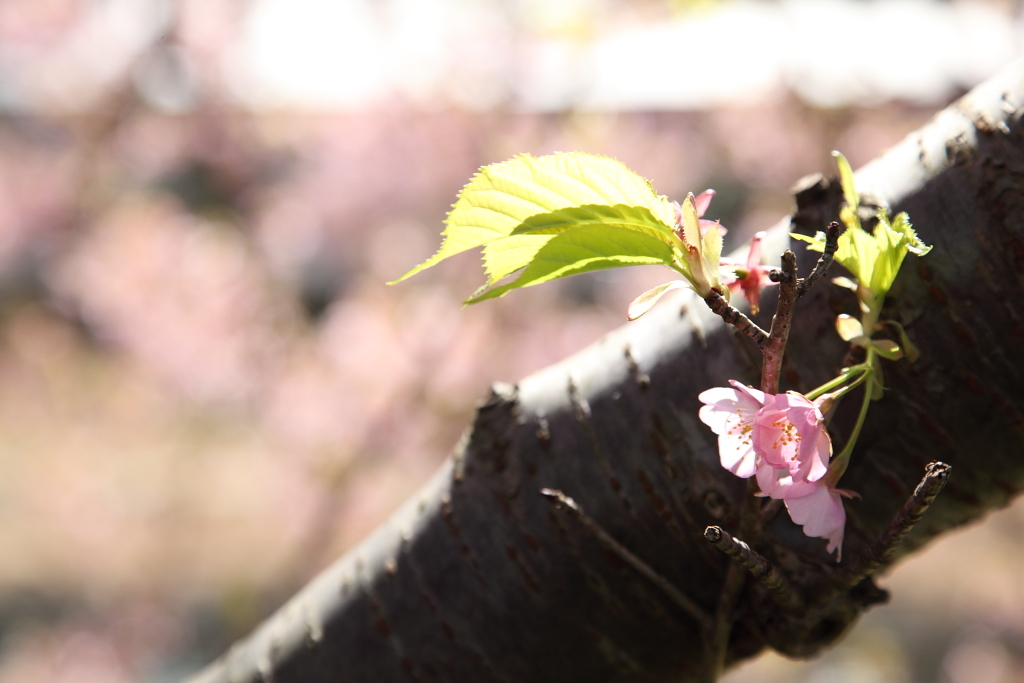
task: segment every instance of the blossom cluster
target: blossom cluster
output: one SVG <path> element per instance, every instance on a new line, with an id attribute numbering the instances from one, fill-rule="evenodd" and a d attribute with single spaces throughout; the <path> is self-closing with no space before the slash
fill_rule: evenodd
<path id="1" fill-rule="evenodd" d="M 732 388 L 718 387 L 704 391 L 698 398 L 705 404 L 699 412 L 699 418 L 718 435 L 722 466 L 742 478 L 755 476 L 762 496 L 783 500 L 792 519 L 808 536 L 828 539 L 828 552 L 836 551 L 839 562 L 846 518 L 841 496 L 850 497 L 857 494 L 835 488 L 834 476 L 829 476 L 829 463 L 832 453 L 831 440 L 825 427 L 823 412 L 832 401 L 828 395 L 813 401 L 796 392 L 771 395 L 731 380 Z"/>

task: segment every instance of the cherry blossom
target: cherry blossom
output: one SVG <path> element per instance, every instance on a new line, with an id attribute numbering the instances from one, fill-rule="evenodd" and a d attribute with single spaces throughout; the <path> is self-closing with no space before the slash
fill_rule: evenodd
<path id="1" fill-rule="evenodd" d="M 840 557 L 846 517 L 841 497 L 853 497 L 854 493 L 834 488 L 842 469 L 828 466 L 832 451 L 831 441 L 824 424 L 824 416 L 833 401 L 832 396 L 827 394 L 813 401 L 796 392 L 772 395 L 751 388 L 731 379 L 732 388 L 716 387 L 702 392 L 698 397 L 705 405 L 699 410 L 699 418 L 719 436 L 719 455 L 723 467 L 743 478 L 755 475 L 762 496 L 783 500 L 794 523 L 800 525 L 807 536 L 828 539 L 828 553 L 837 552 L 837 562 Z"/>
<path id="2" fill-rule="evenodd" d="M 832 450 L 830 438 L 824 426 L 824 419 L 818 405 L 795 391 L 776 395 L 759 410 L 753 425 L 753 438 L 754 448 L 770 466 L 787 471 L 798 482 L 819 480 L 826 473 Z"/>
<path id="3" fill-rule="evenodd" d="M 722 466 L 742 478 L 753 476 L 761 460 L 754 447 L 754 419 L 767 401 L 776 397 L 746 386 L 736 380 L 729 380 L 734 388 L 716 387 L 702 392 L 698 397 L 705 405 L 699 410 L 699 418 L 719 436 L 719 452 Z"/>

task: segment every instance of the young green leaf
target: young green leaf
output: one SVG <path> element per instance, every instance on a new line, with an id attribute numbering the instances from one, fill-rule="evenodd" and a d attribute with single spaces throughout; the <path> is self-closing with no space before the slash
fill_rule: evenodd
<path id="1" fill-rule="evenodd" d="M 462 191 L 447 219 L 443 243 L 437 253 L 393 282 L 397 283 L 449 257 L 475 247 L 484 246 L 489 286 L 509 274 L 527 266 L 556 234 L 577 225 L 609 225 L 658 236 L 668 248 L 681 245 L 673 230 L 675 215 L 672 204 L 653 190 L 651 183 L 614 159 L 581 153 L 559 153 L 539 158 L 525 155 L 482 168 Z"/>
<path id="2" fill-rule="evenodd" d="M 858 292 L 863 302 L 869 291 L 872 301 L 868 308 L 880 307 L 882 299 L 891 287 L 907 252 L 922 256 L 929 252 L 931 247 L 923 243 L 913 229 L 905 212 L 898 214 L 891 222 L 887 209 L 879 209 L 877 213 L 878 222 L 872 234 L 862 229 L 855 212 L 859 204 L 859 197 L 855 188 L 852 170 L 848 162 L 841 153 L 834 151 L 846 203 L 841 216 L 847 228 L 839 237 L 835 260 L 852 273 L 859 284 L 866 288 L 867 292 Z M 808 242 L 808 249 L 821 252 L 824 248 L 824 234 L 820 232 L 813 237 L 791 234 L 792 238 Z"/>
<path id="3" fill-rule="evenodd" d="M 688 282 L 680 280 L 674 280 L 655 287 L 645 292 L 636 298 L 629 306 L 627 310 L 627 318 L 631 321 L 636 320 L 653 307 L 661 297 L 669 291 L 679 288 L 689 288 L 690 286 Z"/>
<path id="4" fill-rule="evenodd" d="M 836 160 L 840 176 L 840 181 L 843 191 L 844 198 L 851 210 L 855 212 L 859 205 L 859 195 L 856 190 L 854 182 L 854 175 L 851 167 L 848 161 L 843 154 L 836 150 L 831 153 Z"/>
<path id="5" fill-rule="evenodd" d="M 897 360 L 903 356 L 903 352 L 897 343 L 890 340 L 882 339 L 878 340 L 871 340 L 871 344 L 879 355 L 889 360 Z"/>
<path id="6" fill-rule="evenodd" d="M 903 350 L 905 356 L 909 362 L 914 363 L 920 356 L 920 350 L 910 340 L 905 330 L 902 325 L 895 321 L 887 320 L 882 323 L 896 328 L 898 334 L 900 339 L 899 345 Z"/>
<path id="7" fill-rule="evenodd" d="M 846 314 L 840 314 L 836 320 L 836 328 L 839 335 L 844 341 L 850 342 L 856 339 L 866 339 L 862 325 L 860 321 Z"/>
<path id="8" fill-rule="evenodd" d="M 515 228 L 509 236 L 491 242 L 484 247 L 483 256 L 485 271 L 488 277 L 487 286 L 528 265 L 536 255 L 554 236 L 571 228 L 587 226 L 612 226 L 649 235 L 681 251 L 682 242 L 672 229 L 654 216 L 648 208 L 620 205 L 589 205 L 563 208 L 553 212 L 532 216 Z"/>
<path id="9" fill-rule="evenodd" d="M 513 289 L 534 285 L 570 275 L 623 266 L 647 264 L 673 266 L 675 259 L 675 250 L 663 240 L 644 232 L 625 230 L 615 225 L 582 225 L 570 228 L 554 236 L 539 250 L 517 279 L 510 283 L 495 287 L 481 294 L 479 292 L 464 303 L 469 304 L 503 296 Z"/>

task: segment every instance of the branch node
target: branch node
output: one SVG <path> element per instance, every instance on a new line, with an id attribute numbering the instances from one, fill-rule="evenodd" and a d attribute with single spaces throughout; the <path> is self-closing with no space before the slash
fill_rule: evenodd
<path id="1" fill-rule="evenodd" d="M 776 603 L 784 610 L 795 613 L 804 607 L 804 599 L 769 560 L 752 549 L 744 542 L 733 537 L 719 526 L 708 526 L 704 534 L 706 539 L 742 566 L 762 585 L 769 590 Z"/>

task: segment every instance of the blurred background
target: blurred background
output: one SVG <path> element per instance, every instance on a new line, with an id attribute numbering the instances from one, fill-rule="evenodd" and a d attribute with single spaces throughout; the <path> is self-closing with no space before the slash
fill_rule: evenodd
<path id="1" fill-rule="evenodd" d="M 460 302 L 484 281 L 476 254 L 465 254 L 393 288 L 383 285 L 435 251 L 446 211 L 476 168 L 523 152 L 584 151 L 618 157 L 673 199 L 711 187 L 719 191 L 707 216 L 723 220 L 734 248 L 792 210 L 788 190 L 802 175 L 833 169 L 829 151 L 840 148 L 857 168 L 928 120 L 932 114 L 1015 58 L 1024 48 L 1022 2 L 910 0 L 0 0 L 0 681 L 7 683 L 171 683 L 199 669 L 382 520 L 440 465 L 493 381 L 514 381 L 581 348 L 624 322 L 627 302 L 666 276 L 653 266 L 579 276 L 464 310 Z M 770 654 L 734 672 L 729 681 L 1021 683 L 1024 671 L 1024 505 L 1019 504 L 918 554 L 884 581 L 896 599 L 871 613 L 844 643 L 813 663 L 792 663 Z"/>

